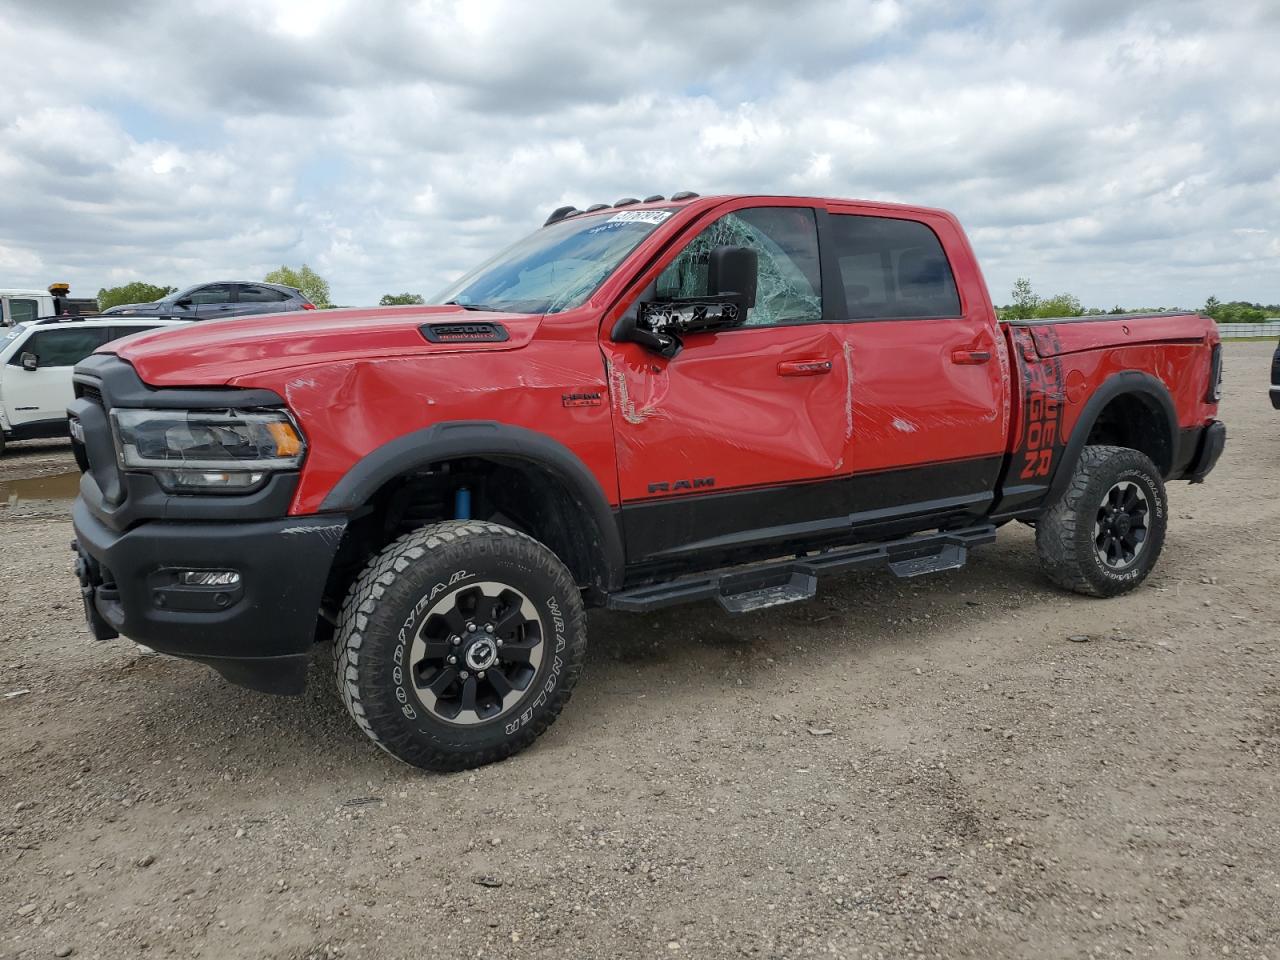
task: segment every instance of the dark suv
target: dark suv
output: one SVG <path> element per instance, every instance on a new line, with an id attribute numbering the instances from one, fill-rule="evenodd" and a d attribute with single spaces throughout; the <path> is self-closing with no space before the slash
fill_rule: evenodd
<path id="1" fill-rule="evenodd" d="M 154 302 L 118 305 L 102 312 L 108 315 L 156 317 L 168 317 L 193 320 L 316 309 L 315 305 L 299 290 L 285 285 L 263 282 L 216 282 L 193 286 Z"/>

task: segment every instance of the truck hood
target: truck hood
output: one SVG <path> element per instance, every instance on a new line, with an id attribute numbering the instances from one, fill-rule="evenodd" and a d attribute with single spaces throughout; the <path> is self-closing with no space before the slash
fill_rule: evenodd
<path id="1" fill-rule="evenodd" d="M 536 315 L 468 311 L 452 306 L 413 306 L 302 311 L 234 319 L 202 321 L 130 337 L 97 351 L 115 353 L 132 365 L 144 382 L 154 386 L 215 386 L 265 371 L 327 363 L 445 352 L 466 352 L 520 349 L 531 339 L 543 317 Z M 430 342 L 421 328 L 437 324 L 499 325 L 507 336 L 504 340 Z"/>

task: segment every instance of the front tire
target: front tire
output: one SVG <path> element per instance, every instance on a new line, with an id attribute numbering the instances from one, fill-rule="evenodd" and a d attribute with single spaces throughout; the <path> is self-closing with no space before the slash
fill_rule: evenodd
<path id="1" fill-rule="evenodd" d="M 547 547 L 513 529 L 482 521 L 449 521 L 428 526 L 401 537 L 376 556 L 348 592 L 335 637 L 335 664 L 339 691 L 354 720 L 375 743 L 403 762 L 428 770 L 449 771 L 475 767 L 500 760 L 527 747 L 549 727 L 569 699 L 582 668 L 586 644 L 586 620 L 581 595 L 569 572 Z"/>
<path id="2" fill-rule="evenodd" d="M 1146 579 L 1161 554 L 1167 528 L 1168 512 L 1164 483 L 1156 466 L 1144 453 L 1127 447 L 1085 446 L 1066 491 L 1036 522 L 1036 543 L 1043 571 L 1055 584 L 1074 592 L 1099 597 L 1115 596 L 1134 589 Z"/>

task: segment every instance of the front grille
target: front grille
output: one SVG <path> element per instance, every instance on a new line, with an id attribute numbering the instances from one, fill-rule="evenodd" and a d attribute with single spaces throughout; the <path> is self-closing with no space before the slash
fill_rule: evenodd
<path id="1" fill-rule="evenodd" d="M 124 497 L 123 479 L 117 463 L 108 415 L 108 402 L 103 394 L 102 381 L 78 374 L 74 382 L 77 399 L 72 409 L 79 420 L 83 438 L 82 442 L 73 436 L 73 450 L 78 465 L 82 471 L 91 474 L 107 503 L 119 504 Z"/>
<path id="2" fill-rule="evenodd" d="M 100 388 L 94 385 L 82 382 L 78 384 L 78 396 L 90 401 L 100 406 L 105 406 Z"/>

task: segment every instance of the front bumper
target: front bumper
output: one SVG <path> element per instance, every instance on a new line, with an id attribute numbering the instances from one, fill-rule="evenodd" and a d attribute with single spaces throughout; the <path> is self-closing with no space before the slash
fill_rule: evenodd
<path id="1" fill-rule="evenodd" d="M 1226 428 L 1223 422 L 1215 420 L 1209 423 L 1201 433 L 1200 439 L 1196 452 L 1185 473 L 1185 479 L 1192 483 L 1200 483 L 1215 466 L 1224 450 L 1226 439 Z"/>
<path id="2" fill-rule="evenodd" d="M 297 694 L 302 692 L 325 584 L 346 525 L 346 517 L 336 514 L 240 522 L 189 522 L 147 521 L 121 533 L 109 528 L 78 498 L 73 507 L 77 569 L 90 629 L 99 640 L 122 634 L 161 652 L 207 663 L 233 683 L 269 693 Z M 190 587 L 177 584 L 178 569 L 233 570 L 240 574 L 240 583 L 232 587 Z"/>

